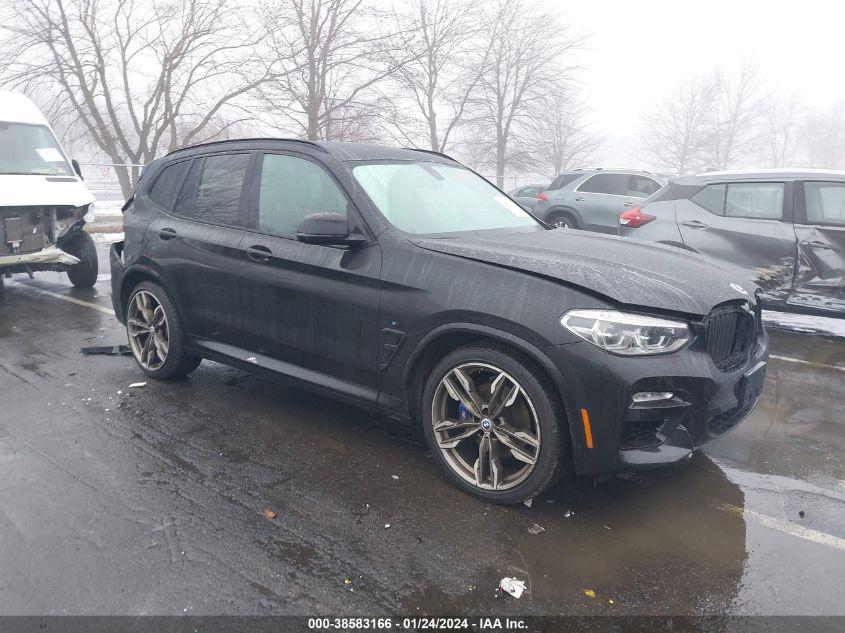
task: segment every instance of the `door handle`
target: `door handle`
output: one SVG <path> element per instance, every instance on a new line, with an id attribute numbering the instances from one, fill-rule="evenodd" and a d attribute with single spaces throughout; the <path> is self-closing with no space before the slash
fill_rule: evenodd
<path id="1" fill-rule="evenodd" d="M 575 200 L 576 202 L 580 202 L 584 201 L 584 198 L 582 197 L 576 197 Z"/>
<path id="2" fill-rule="evenodd" d="M 168 240 L 177 237 L 177 232 L 172 228 L 167 227 L 159 230 L 159 238 L 162 240 Z"/>
<path id="3" fill-rule="evenodd" d="M 710 227 L 706 224 L 697 220 L 690 220 L 681 222 L 682 225 L 692 228 L 701 229 L 705 229 Z"/>
<path id="4" fill-rule="evenodd" d="M 806 240 L 801 242 L 801 246 L 822 250 L 831 250 L 832 247 L 826 243 L 818 240 Z"/>
<path id="5" fill-rule="evenodd" d="M 254 245 L 247 248 L 246 252 L 248 257 L 254 261 L 261 263 L 265 263 L 270 261 L 272 256 L 271 251 L 266 247 L 259 245 Z"/>
<path id="6" fill-rule="evenodd" d="M 627 208 L 636 207 L 637 205 L 637 204 L 633 202 L 624 202 L 623 205 L 623 207 L 629 207 Z"/>

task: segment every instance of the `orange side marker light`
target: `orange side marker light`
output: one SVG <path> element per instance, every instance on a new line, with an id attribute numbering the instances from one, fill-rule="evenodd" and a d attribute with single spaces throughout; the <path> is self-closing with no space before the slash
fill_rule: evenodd
<path id="1" fill-rule="evenodd" d="M 581 408 L 581 414 L 584 430 L 587 448 L 592 449 L 593 447 L 593 441 L 590 422 L 589 416 L 588 412 L 586 408 Z"/>

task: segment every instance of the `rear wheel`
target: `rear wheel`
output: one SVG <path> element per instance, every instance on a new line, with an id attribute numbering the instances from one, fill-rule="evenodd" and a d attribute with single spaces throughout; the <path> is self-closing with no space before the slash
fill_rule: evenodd
<path id="1" fill-rule="evenodd" d="M 81 288 L 93 287 L 97 280 L 98 272 L 98 258 L 94 241 L 88 233 L 83 231 L 78 231 L 62 244 L 62 249 L 81 260 L 67 271 L 68 277 L 73 286 Z"/>
<path id="2" fill-rule="evenodd" d="M 181 322 L 174 303 L 163 288 L 157 284 L 147 281 L 140 284 L 131 292 L 126 311 L 126 328 L 130 346 L 136 361 L 144 372 L 150 377 L 165 380 L 184 377 L 196 368 L 201 362 L 201 358 L 187 353 L 184 347 L 184 336 Z"/>
<path id="3" fill-rule="evenodd" d="M 569 461 L 568 441 L 561 429 L 564 417 L 550 387 L 544 379 L 518 357 L 493 346 L 468 346 L 450 353 L 431 372 L 423 394 L 423 421 L 426 438 L 435 460 L 453 483 L 463 490 L 488 501 L 505 504 L 522 502 L 539 494 L 558 479 L 563 461 Z"/>
<path id="4" fill-rule="evenodd" d="M 558 228 L 578 228 L 577 222 L 571 214 L 563 211 L 555 211 L 550 213 L 546 221 L 549 224 Z"/>

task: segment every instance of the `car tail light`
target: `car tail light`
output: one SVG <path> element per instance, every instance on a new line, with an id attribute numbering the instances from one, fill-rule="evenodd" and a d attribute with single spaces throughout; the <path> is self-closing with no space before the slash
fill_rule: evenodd
<path id="1" fill-rule="evenodd" d="M 620 225 L 632 228 L 637 228 L 646 224 L 656 219 L 656 216 L 644 212 L 639 208 L 633 208 L 622 213 L 619 218 Z"/>
<path id="2" fill-rule="evenodd" d="M 548 201 L 548 197 L 542 192 L 541 192 L 537 195 L 537 199 L 544 202 Z"/>

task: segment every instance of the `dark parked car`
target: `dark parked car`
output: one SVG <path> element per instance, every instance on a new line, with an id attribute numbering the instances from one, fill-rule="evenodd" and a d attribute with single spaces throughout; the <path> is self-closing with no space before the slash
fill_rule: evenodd
<path id="1" fill-rule="evenodd" d="M 148 377 L 166 379 L 188 375 L 204 357 L 299 385 L 421 425 L 436 461 L 458 487 L 493 502 L 514 503 L 533 497 L 556 480 L 561 471 L 596 476 L 674 462 L 736 425 L 758 402 L 769 346 L 760 322 L 754 286 L 707 259 L 664 246 L 587 233 L 549 230 L 483 178 L 442 154 L 364 145 L 280 140 L 245 140 L 213 143 L 177 151 L 151 164 L 125 210 L 125 240 L 110 251 L 114 309 L 126 328 L 134 357 Z"/>
<path id="2" fill-rule="evenodd" d="M 518 203 L 528 209 L 533 210 L 539 202 L 538 195 L 544 190 L 547 185 L 539 185 L 535 184 L 521 187 L 511 191 L 508 195 Z"/>
<path id="3" fill-rule="evenodd" d="M 762 288 L 763 307 L 845 317 L 845 173 L 825 170 L 770 170 L 750 172 L 717 172 L 678 179 L 636 209 L 626 211 L 620 215 L 619 231 L 621 235 L 673 245 L 710 256 L 739 268 Z"/>
<path id="4" fill-rule="evenodd" d="M 538 201 L 533 210 L 535 216 L 549 224 L 558 227 L 576 228 L 598 232 L 616 234 L 619 214 L 627 208 L 635 207 L 666 184 L 665 180 L 651 172 L 613 169 L 574 170 L 560 174 L 551 184 L 538 195 Z"/>

